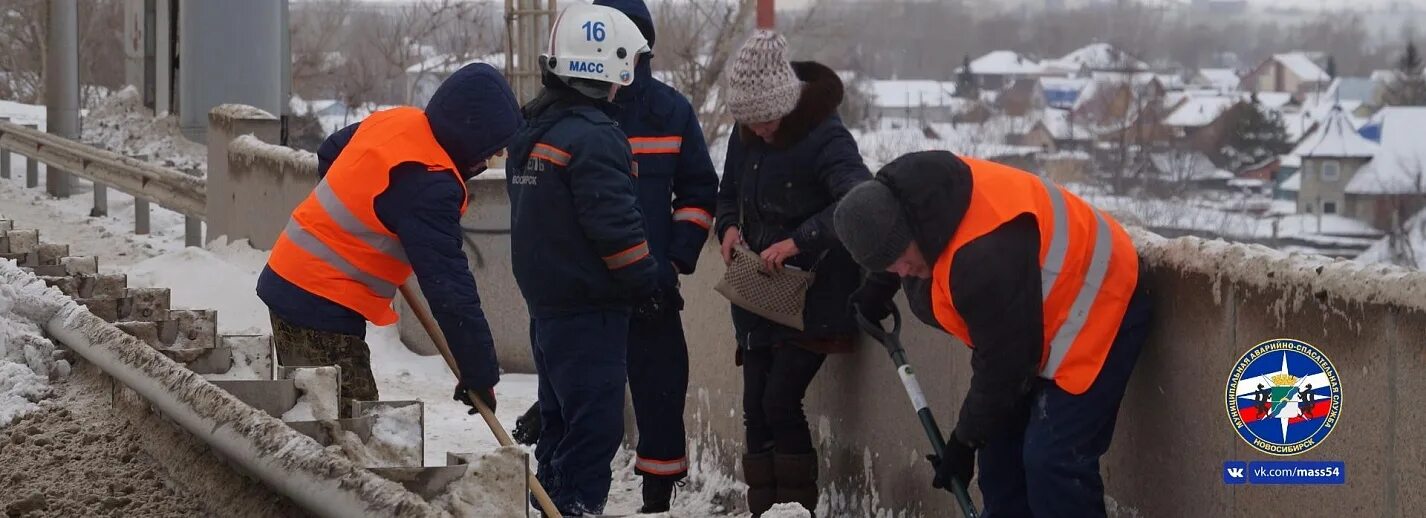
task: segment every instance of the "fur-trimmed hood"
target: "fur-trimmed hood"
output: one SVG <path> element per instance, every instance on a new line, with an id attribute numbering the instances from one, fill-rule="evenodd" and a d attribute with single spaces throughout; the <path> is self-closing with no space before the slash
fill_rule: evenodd
<path id="1" fill-rule="evenodd" d="M 844 85 L 834 70 L 817 62 L 809 61 L 793 61 L 791 66 L 798 79 L 804 83 L 800 97 L 794 110 L 782 119 L 771 146 L 775 148 L 785 149 L 805 138 L 811 131 L 830 117 L 836 115 L 844 97 Z M 744 141 L 760 141 L 761 139 L 740 124 L 738 128 Z"/>

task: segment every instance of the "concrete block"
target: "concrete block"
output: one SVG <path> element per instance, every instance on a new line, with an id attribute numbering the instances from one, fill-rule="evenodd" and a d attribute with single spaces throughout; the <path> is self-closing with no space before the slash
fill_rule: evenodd
<path id="1" fill-rule="evenodd" d="M 110 298 L 75 298 L 76 301 L 87 308 L 93 314 L 108 322 L 114 322 L 118 320 L 118 312 L 119 300 Z"/>
<path id="2" fill-rule="evenodd" d="M 231 353 L 233 367 L 237 367 L 250 369 L 260 379 L 274 379 L 274 356 L 270 335 L 224 335 L 219 338 L 219 347 L 229 349 Z"/>
<path id="3" fill-rule="evenodd" d="M 181 363 L 197 374 L 220 374 L 228 372 L 232 365 L 232 350 L 220 347 L 213 348 L 185 349 L 159 349 L 163 354 L 176 362 Z"/>
<path id="4" fill-rule="evenodd" d="M 60 259 L 69 255 L 69 245 L 63 244 L 41 243 L 36 250 L 38 254 L 39 265 L 47 266 L 51 265 L 60 266 Z"/>
<path id="5" fill-rule="evenodd" d="M 5 232 L 9 246 L 7 252 L 12 253 L 26 253 L 37 252 L 40 244 L 38 230 L 30 229 L 23 229 L 21 230 L 10 230 Z"/>
<path id="6" fill-rule="evenodd" d="M 0 253 L 0 259 L 16 262 L 19 266 L 24 267 L 30 266 L 36 263 L 37 260 L 34 253 L 25 253 Z"/>
<path id="7" fill-rule="evenodd" d="M 99 274 L 97 257 L 89 256 L 76 256 L 74 257 L 64 257 L 60 259 L 60 265 L 63 266 L 67 275 L 80 275 L 82 274 L 95 275 Z"/>
<path id="8" fill-rule="evenodd" d="M 343 431 L 350 431 L 356 435 L 363 441 L 369 441 L 374 420 L 373 416 L 363 416 L 347 419 L 340 419 L 324 421 L 289 421 L 285 423 L 296 431 L 312 438 L 325 447 L 335 443 L 332 433 L 331 423 L 335 423 L 337 429 Z"/>
<path id="9" fill-rule="evenodd" d="M 165 347 L 159 336 L 159 329 L 157 323 L 152 322 L 118 321 L 114 325 L 121 330 L 153 348 L 162 350 Z"/>
<path id="10" fill-rule="evenodd" d="M 296 404 L 298 397 L 297 389 L 291 380 L 209 380 L 216 386 L 225 390 L 243 402 L 274 417 L 279 418 Z"/>
<path id="11" fill-rule="evenodd" d="M 81 275 L 78 292 L 80 297 L 91 298 L 122 299 L 126 292 L 127 279 L 125 274 L 100 274 L 96 275 Z"/>
<path id="12" fill-rule="evenodd" d="M 55 277 L 68 275 L 63 266 L 57 264 L 47 265 L 38 264 L 30 268 L 31 272 L 37 276 L 44 277 Z"/>
<path id="13" fill-rule="evenodd" d="M 217 346 L 216 311 L 210 310 L 170 310 L 168 316 L 175 324 L 162 327 L 162 337 L 165 343 L 169 343 L 176 348 L 211 348 Z"/>
<path id="14" fill-rule="evenodd" d="M 44 281 L 47 286 L 54 287 L 58 289 L 67 296 L 74 297 L 78 295 L 79 280 L 77 277 L 65 276 L 41 276 L 42 281 Z"/>
<path id="15" fill-rule="evenodd" d="M 455 466 L 382 468 L 368 468 L 374 474 L 400 484 L 408 490 L 426 499 L 431 499 L 440 495 L 450 483 L 463 477 L 470 467 L 466 465 Z"/>
<path id="16" fill-rule="evenodd" d="M 128 320 L 145 321 L 155 321 L 167 319 L 169 315 L 171 292 L 166 288 L 128 288 L 121 307 L 124 318 Z"/>

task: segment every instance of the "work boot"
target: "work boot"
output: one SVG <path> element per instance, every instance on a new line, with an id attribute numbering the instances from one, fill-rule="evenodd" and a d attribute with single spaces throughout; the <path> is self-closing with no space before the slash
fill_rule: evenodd
<path id="1" fill-rule="evenodd" d="M 773 452 L 768 451 L 759 453 L 746 454 L 743 458 L 744 479 L 748 486 L 747 495 L 748 509 L 754 518 L 758 517 L 771 508 L 777 495 L 777 490 L 774 466 Z"/>
<path id="2" fill-rule="evenodd" d="M 775 454 L 774 459 L 774 469 L 776 481 L 776 503 L 797 502 L 810 511 L 815 511 L 819 495 L 818 480 L 818 460 L 815 451 L 810 453 L 796 454 Z"/>
<path id="3" fill-rule="evenodd" d="M 643 505 L 638 512 L 645 514 L 668 512 L 671 508 L 671 504 L 676 488 L 686 484 L 682 479 L 666 477 L 644 476 L 642 487 Z"/>

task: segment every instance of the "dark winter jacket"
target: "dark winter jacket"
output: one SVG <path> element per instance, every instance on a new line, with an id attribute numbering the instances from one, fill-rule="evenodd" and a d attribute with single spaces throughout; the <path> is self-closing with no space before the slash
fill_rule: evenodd
<path id="1" fill-rule="evenodd" d="M 543 92 L 524 109 L 529 122 L 511 142 L 507 167 L 507 184 L 511 205 L 513 272 L 533 317 L 540 317 L 607 309 L 624 309 L 658 291 L 658 264 L 650 254 L 640 211 L 629 142 L 605 110 L 615 109 L 611 104 L 583 96 L 547 73 Z"/>
<path id="2" fill-rule="evenodd" d="M 980 445 L 1005 432 L 1013 417 L 1022 411 L 1037 373 L 1044 348 L 1039 250 L 1040 240 L 1036 219 L 1027 213 L 960 248 L 955 255 L 949 284 L 953 301 L 966 322 L 973 342 L 971 385 L 954 432 L 956 437 L 966 444 Z M 900 200 L 923 256 L 933 262 L 946 249 L 969 205 L 973 181 L 969 166 L 947 151 L 909 154 L 883 167 L 875 179 L 890 186 Z M 867 299 L 888 301 L 904 285 L 913 313 L 926 324 L 943 330 L 932 309 L 931 279 L 909 278 L 902 283 L 893 274 L 881 273 L 867 277 Z"/>
<path id="3" fill-rule="evenodd" d="M 619 127 L 629 138 L 639 174 L 637 181 L 640 205 L 651 252 L 659 263 L 661 286 L 671 295 L 676 285 L 677 271 L 687 274 L 693 273 L 708 235 L 715 206 L 719 180 L 709 155 L 700 124 L 689 101 L 674 89 L 651 76 L 651 55 L 646 54 L 637 65 L 634 84 L 620 89 L 614 101 L 619 108 L 614 115 Z M 596 0 L 595 4 L 616 8 L 631 18 L 643 31 L 651 46 L 654 40 L 653 21 L 643 0 Z"/>
<path id="4" fill-rule="evenodd" d="M 467 387 L 489 387 L 499 380 L 499 370 L 492 338 L 466 257 L 461 247 L 460 208 L 466 192 L 450 174 L 430 174 L 422 164 L 404 164 L 391 169 L 389 188 L 375 199 L 375 211 L 381 222 L 398 236 L 431 311 L 452 348 Z M 477 163 L 504 147 L 522 121 L 514 96 L 499 73 L 487 65 L 472 65 L 453 74 L 434 94 L 427 108 L 427 117 L 438 142 L 468 179 Z M 259 277 L 257 292 L 273 313 L 296 326 L 356 336 L 365 336 L 366 320 L 356 312 L 308 292 L 266 268 Z M 332 134 L 318 150 L 318 172 L 322 177 L 356 132 L 358 123 Z"/>
<path id="5" fill-rule="evenodd" d="M 805 269 L 815 268 L 816 280 L 808 292 L 805 313 L 806 332 L 800 332 L 768 321 L 737 307 L 733 307 L 733 320 L 739 343 L 742 347 L 763 347 L 789 340 L 805 342 L 855 335 L 856 329 L 847 298 L 857 287 L 862 272 L 836 237 L 831 220 L 837 201 L 855 186 L 871 177 L 860 155 L 857 144 L 835 113 L 843 98 L 843 85 L 834 71 L 816 62 L 793 62 L 793 69 L 805 84 L 796 108 L 782 122 L 770 144 L 740 126 L 730 141 L 718 198 L 716 230 L 720 240 L 728 228 L 739 225 L 749 248 L 759 252 L 780 241 L 791 238 L 801 252 L 785 263 Z"/>

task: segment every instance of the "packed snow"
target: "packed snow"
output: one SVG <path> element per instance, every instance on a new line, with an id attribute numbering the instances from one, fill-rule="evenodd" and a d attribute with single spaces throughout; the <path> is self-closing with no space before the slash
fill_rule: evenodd
<path id="1" fill-rule="evenodd" d="M 293 383 L 300 395 L 295 406 L 283 414 L 281 418 L 285 421 L 299 421 L 330 420 L 338 418 L 339 368 L 328 366 L 326 367 L 304 368 L 294 369 L 292 376 Z"/>
<path id="2" fill-rule="evenodd" d="M 56 306 L 55 300 L 59 292 L 45 286 L 42 281 L 7 260 L 0 260 L 0 317 L 0 428 L 4 428 L 22 416 L 40 409 L 39 403 L 53 394 L 51 381 L 69 375 L 70 363 L 62 357 L 66 354 L 44 335 L 41 327 Z"/>

